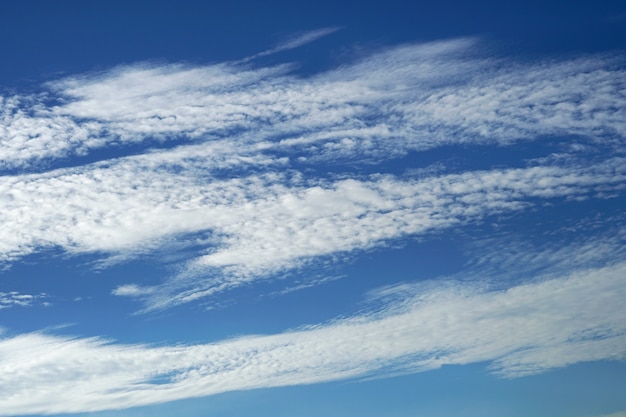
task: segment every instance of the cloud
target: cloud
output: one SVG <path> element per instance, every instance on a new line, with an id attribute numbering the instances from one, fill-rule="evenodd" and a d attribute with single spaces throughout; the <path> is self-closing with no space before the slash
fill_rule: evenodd
<path id="1" fill-rule="evenodd" d="M 94 137 L 101 128 L 98 123 L 87 121 L 80 123 L 68 117 L 53 114 L 51 110 L 40 103 L 41 97 L 0 97 L 0 117 L 2 121 L 0 125 L 0 172 L 15 167 L 25 167 L 35 161 L 63 157 L 69 154 L 84 154 L 89 148 L 101 147 L 105 144 L 102 139 Z"/>
<path id="2" fill-rule="evenodd" d="M 542 202 L 605 198 L 622 194 L 625 183 L 623 152 L 626 114 L 623 59 L 609 55 L 569 60 L 520 63 L 483 54 L 477 40 L 461 39 L 382 49 L 345 65 L 308 77 L 297 76 L 290 64 L 257 68 L 250 63 L 230 62 L 204 66 L 142 64 L 65 78 L 47 84 L 39 95 L 3 97 L 0 107 L 0 205 L 0 260 L 6 264 L 47 248 L 58 248 L 70 254 L 97 253 L 118 261 L 173 245 L 191 248 L 180 275 L 151 287 L 128 284 L 114 290 L 115 294 L 145 298 L 147 308 L 158 308 L 204 297 L 326 257 L 374 248 L 401 237 L 417 236 L 481 221 L 489 216 L 520 211 Z M 550 145 L 553 137 L 574 137 L 581 149 L 598 152 L 590 161 L 548 159 L 513 168 L 454 172 L 452 168 L 415 177 L 408 173 L 386 174 L 382 162 L 416 151 L 451 145 L 474 146 L 506 146 L 518 141 L 535 141 L 538 146 Z M 285 43 L 281 48 L 294 47 L 332 32 L 325 28 Z M 337 175 L 315 170 L 323 164 L 337 167 Z"/>
<path id="3" fill-rule="evenodd" d="M 474 241 L 469 247 L 467 252 L 471 260 L 465 266 L 468 270 L 475 271 L 477 275 L 490 276 L 499 276 L 504 275 L 517 280 L 526 280 L 528 276 L 555 273 L 571 269 L 592 268 L 617 260 L 626 259 L 626 229 L 623 225 L 625 219 L 621 215 L 600 220 L 594 219 L 595 227 L 586 219 L 580 222 L 580 231 L 576 230 L 572 232 L 569 225 L 563 230 L 550 230 L 550 236 L 540 235 L 539 242 L 520 242 L 518 237 L 501 238 L 490 238 Z M 589 238 L 584 244 L 579 244 L 576 240 L 576 233 L 582 233 Z M 603 233 L 598 231 L 605 228 L 609 229 L 611 233 Z"/>
<path id="4" fill-rule="evenodd" d="M 349 179 L 333 181 L 308 180 L 298 175 L 271 173 L 226 179 L 198 176 L 196 162 L 180 161 L 177 172 L 158 163 L 160 155 L 149 154 L 83 167 L 0 178 L 3 209 L 0 218 L 4 226 L 0 232 L 0 249 L 7 262 L 45 247 L 60 248 L 70 253 L 138 254 L 165 245 L 165 240 L 175 239 L 184 244 L 186 237 L 201 232 L 211 236 L 202 246 L 208 254 L 197 253 L 187 272 L 202 278 L 198 280 L 174 280 L 153 291 L 155 297 L 164 296 L 176 304 L 192 295 L 215 293 L 317 257 L 368 249 L 405 236 L 419 235 L 481 220 L 484 216 L 521 210 L 537 200 L 572 198 L 596 198 L 622 190 L 626 176 L 624 160 L 617 158 L 584 168 L 534 167 L 519 169 L 468 172 L 415 179 L 404 179 L 388 175 L 374 176 L 366 180 Z M 201 277 L 207 273 L 218 272 L 216 279 Z"/>
<path id="5" fill-rule="evenodd" d="M 43 293 L 35 295 L 27 294 L 23 294 L 14 290 L 9 292 L 0 292 L 0 310 L 13 307 L 30 307 L 39 300 L 47 298 L 47 294 Z M 41 304 L 45 304 L 45 302 Z M 0 334 L 2 333 L 0 330 Z"/>
<path id="6" fill-rule="evenodd" d="M 271 49 L 257 54 L 245 59 L 244 62 L 260 57 L 269 55 L 288 50 L 294 49 L 312 42 L 318 39 L 329 35 L 339 30 L 339 28 L 333 27 L 328 28 L 324 28 L 306 32 L 296 36 L 294 36 Z"/>
<path id="7" fill-rule="evenodd" d="M 151 291 L 134 284 L 129 284 L 125 285 L 122 285 L 113 290 L 112 294 L 119 296 L 141 296 L 145 295 L 150 294 Z"/>
<path id="8" fill-rule="evenodd" d="M 89 154 L 100 148 L 122 149 L 129 144 L 143 144 L 146 148 L 163 146 L 167 143 L 211 145 L 219 140 L 225 153 L 241 152 L 243 157 L 262 154 L 270 158 L 277 154 L 297 156 L 303 161 L 370 158 L 379 160 L 401 155 L 411 150 L 423 150 L 450 144 L 508 144 L 521 140 L 532 140 L 548 135 L 576 135 L 591 140 L 616 141 L 625 134 L 624 73 L 619 57 L 597 56 L 575 60 L 520 64 L 482 55 L 479 42 L 470 38 L 419 45 L 406 45 L 376 52 L 357 61 L 307 78 L 292 73 L 290 64 L 267 67 L 254 67 L 249 64 L 225 63 L 206 66 L 167 65 L 157 66 L 147 64 L 115 68 L 109 71 L 66 78 L 49 83 L 41 95 L 4 97 L 0 102 L 2 116 L 0 158 L 4 167 L 36 168 L 38 161 L 54 162 L 68 156 Z M 306 35 L 303 39 L 328 34 L 329 28 Z"/>
<path id="9" fill-rule="evenodd" d="M 47 414 L 118 409 L 238 390 L 312 383 L 369 376 L 373 373 L 422 372 L 448 365 L 460 365 L 487 361 L 492 372 L 503 377 L 521 377 L 584 361 L 623 360 L 626 356 L 626 326 L 622 318 L 626 313 L 623 300 L 626 295 L 626 263 L 619 262 L 603 267 L 579 270 L 506 288 L 494 287 L 487 281 L 468 283 L 446 280 L 420 284 L 418 291 L 398 293 L 379 310 L 273 335 L 254 335 L 207 344 L 166 346 L 126 345 L 96 338 L 73 338 L 35 333 L 0 338 L 0 399 L 3 405 L 0 415 Z"/>

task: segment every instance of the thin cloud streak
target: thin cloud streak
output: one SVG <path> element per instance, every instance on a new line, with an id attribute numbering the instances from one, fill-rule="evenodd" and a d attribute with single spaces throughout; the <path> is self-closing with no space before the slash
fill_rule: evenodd
<path id="1" fill-rule="evenodd" d="M 492 372 L 507 378 L 534 374 L 584 361 L 623 360 L 626 356 L 626 324 L 622 319 L 626 314 L 626 262 L 598 268 L 585 269 L 504 289 L 494 289 L 484 282 L 471 284 L 445 280 L 423 285 L 409 296 L 394 297 L 382 310 L 274 335 L 250 336 L 204 345 L 154 347 L 142 345 L 125 345 L 95 338 L 72 338 L 36 333 L 0 338 L 0 399 L 3 405 L 0 415 L 45 414 L 121 409 L 236 390 L 306 384 L 350 378 L 367 377 L 373 373 L 422 372 L 448 365 L 459 365 L 488 361 Z"/>
<path id="2" fill-rule="evenodd" d="M 292 37 L 276 46 L 276 47 L 260 53 L 256 54 L 251 57 L 244 59 L 243 63 L 260 57 L 271 55 L 276 53 L 293 49 L 300 47 L 329 35 L 339 30 L 337 27 L 331 27 L 329 28 L 323 28 L 303 33 L 297 36 Z"/>

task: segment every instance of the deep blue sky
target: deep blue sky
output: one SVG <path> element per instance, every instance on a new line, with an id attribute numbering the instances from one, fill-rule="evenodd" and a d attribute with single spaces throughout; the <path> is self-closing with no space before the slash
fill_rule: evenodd
<path id="1" fill-rule="evenodd" d="M 608 49 L 623 48 L 626 36 L 624 25 L 626 7 L 624 1 L 481 1 L 463 2 L 450 0 L 434 2 L 385 1 L 377 2 L 321 2 L 308 3 L 285 1 L 254 2 L 250 1 L 222 2 L 114 1 L 107 2 L 59 1 L 4 2 L 1 6 L 0 45 L 5 63 L 0 73 L 5 83 L 53 77 L 59 73 L 91 71 L 121 64 L 146 60 L 171 62 L 182 61 L 206 63 L 237 59 L 257 52 L 293 34 L 322 27 L 343 27 L 333 40 L 322 40 L 319 48 L 342 40 L 365 45 L 436 40 L 462 36 L 484 36 L 495 41 L 502 41 L 510 51 L 572 53 L 604 51 Z"/>
<path id="2" fill-rule="evenodd" d="M 465 1 L 376 2 L 25 1 L 0 4 L 0 415 L 165 416 L 520 416 L 626 417 L 625 383 L 626 207 L 626 1 L 543 2 Z"/>

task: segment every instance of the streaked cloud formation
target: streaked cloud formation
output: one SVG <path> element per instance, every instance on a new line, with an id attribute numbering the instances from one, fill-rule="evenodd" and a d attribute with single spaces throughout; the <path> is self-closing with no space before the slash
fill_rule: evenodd
<path id="1" fill-rule="evenodd" d="M 0 339 L 0 399 L 3 405 L 0 415 L 46 414 L 117 409 L 236 390 L 310 383 L 367 376 L 373 373 L 422 372 L 446 366 L 489 361 L 493 372 L 505 377 L 519 377 L 583 361 L 624 358 L 626 354 L 626 308 L 622 301 L 626 295 L 626 262 L 607 267 L 575 271 L 569 274 L 502 289 L 489 288 L 482 283 L 469 284 L 453 281 L 423 283 L 417 288 L 406 285 L 402 291 L 387 291 L 388 300 L 382 310 L 275 335 L 251 336 L 205 345 L 158 347 L 119 344 L 97 338 L 72 338 L 34 333 Z"/>
<path id="2" fill-rule="evenodd" d="M 299 158 L 365 157 L 389 158 L 412 149 L 421 150 L 453 143 L 482 143 L 505 144 L 522 139 L 536 139 L 538 135 L 624 136 L 624 72 L 616 58 L 604 57 L 523 65 L 481 55 L 473 40 L 458 40 L 422 45 L 409 45 L 379 52 L 349 65 L 306 78 L 291 74 L 289 65 L 260 68 L 233 63 L 199 67 L 177 65 L 120 67 L 110 71 L 69 78 L 50 83 L 48 93 L 38 97 L 5 97 L 2 101 L 2 160 L 5 166 L 22 166 L 32 161 L 85 153 L 98 148 L 145 141 L 153 146 L 157 140 L 220 146 L 209 151 L 218 159 L 227 158 L 235 150 L 240 159 L 262 155 L 275 158 L 277 153 L 303 153 Z"/>
<path id="3" fill-rule="evenodd" d="M 111 295 L 137 298 L 145 313 L 211 297 L 331 258 L 383 247 L 392 242 L 478 225 L 555 205 L 568 209 L 578 204 L 623 198 L 626 185 L 626 75 L 623 58 L 609 55 L 525 63 L 486 54 L 478 41 L 469 39 L 385 48 L 347 64 L 310 76 L 300 76 L 295 65 L 258 66 L 256 58 L 300 46 L 335 31 L 321 28 L 245 60 L 204 66 L 140 64 L 48 82 L 38 94 L 5 96 L 0 101 L 0 260 L 5 268 L 31 254 L 54 248 L 67 255 L 96 254 L 107 264 L 174 247 L 187 249 L 176 273 L 163 281 L 130 282 L 111 288 Z M 626 266 L 623 218 L 597 221 L 612 234 L 593 229 L 570 244 L 540 249 L 510 245 L 497 238 L 476 240 L 476 251 L 460 274 L 427 282 L 411 282 L 370 291 L 367 311 L 277 334 L 248 336 L 206 344 L 166 346 L 124 344 L 101 337 L 71 337 L 41 332 L 4 336 L 0 340 L 0 415 L 47 414 L 117 409 L 231 391 L 432 370 L 447 365 L 489 362 L 491 371 L 502 377 L 521 377 L 584 361 L 623 360 L 626 354 Z M 542 152 L 496 165 L 477 160 L 472 166 L 401 162 L 404 158 L 439 149 L 499 149 L 531 142 Z M 0 308 L 29 304 L 34 297 L 16 292 L 1 292 Z M 319 277 L 292 288 L 303 288 L 335 278 Z M 584 228 L 588 217 L 568 227 Z M 390 160 L 398 162 L 398 170 L 385 165 Z"/>
<path id="4" fill-rule="evenodd" d="M 207 237 L 204 252 L 191 261 L 183 274 L 196 274 L 209 279 L 176 281 L 142 292 L 157 295 L 147 306 L 157 307 L 209 295 L 324 255 L 371 248 L 398 237 L 420 234 L 477 220 L 488 214 L 524 209 L 535 198 L 586 198 L 611 194 L 624 186 L 624 161 L 617 155 L 590 165 L 555 165 L 443 174 L 419 178 L 386 174 L 362 176 L 339 173 L 337 179 L 308 172 L 318 163 L 380 162 L 409 152 L 450 145 L 503 145 L 522 140 L 544 140 L 551 135 L 573 135 L 581 148 L 597 143 L 619 149 L 624 133 L 624 73 L 615 58 L 605 57 L 521 65 L 482 55 L 475 41 L 466 39 L 421 45 L 408 45 L 381 51 L 349 65 L 306 78 L 291 74 L 289 65 L 261 68 L 235 62 L 196 68 L 178 65 L 121 67 L 107 72 L 77 76 L 50 83 L 48 92 L 40 96 L 3 98 L 2 155 L 5 169 L 33 172 L 4 175 L 0 181 L 3 203 L 0 255 L 6 263 L 44 248 L 57 247 L 71 253 L 97 252 L 124 258 L 153 249 L 169 241 L 201 232 Z M 63 168 L 65 158 L 72 155 L 98 156 L 98 148 L 122 153 L 128 144 L 142 145 L 142 153 Z M 313 38 L 330 32 L 324 29 Z"/>

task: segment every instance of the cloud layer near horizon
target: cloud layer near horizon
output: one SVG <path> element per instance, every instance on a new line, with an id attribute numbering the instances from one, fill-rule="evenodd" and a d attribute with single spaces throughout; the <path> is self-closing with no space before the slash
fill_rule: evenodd
<path id="1" fill-rule="evenodd" d="M 368 376 L 433 370 L 445 365 L 459 365 L 487 361 L 493 372 L 504 377 L 525 376 L 583 361 L 622 360 L 626 357 L 626 308 L 623 300 L 626 295 L 626 263 L 622 262 L 606 267 L 576 270 L 562 276 L 545 278 L 504 289 L 494 288 L 484 282 L 465 283 L 445 280 L 384 290 L 386 301 L 378 311 L 273 335 L 256 335 L 208 344 L 153 347 L 140 345 L 125 345 L 96 338 L 74 338 L 34 333 L 0 339 L 0 415 L 48 414 L 119 409 L 236 390 L 304 384 Z"/>

